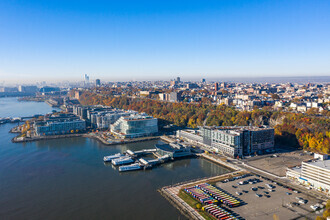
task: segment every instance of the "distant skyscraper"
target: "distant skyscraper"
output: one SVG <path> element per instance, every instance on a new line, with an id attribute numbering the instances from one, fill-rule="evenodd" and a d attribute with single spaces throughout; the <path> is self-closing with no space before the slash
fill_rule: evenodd
<path id="1" fill-rule="evenodd" d="M 102 84 L 101 83 L 100 79 L 96 79 L 95 83 L 96 87 L 98 87 Z"/>
<path id="2" fill-rule="evenodd" d="M 177 77 L 177 81 L 179 84 L 180 80 L 180 77 Z"/>
<path id="3" fill-rule="evenodd" d="M 204 78 L 200 81 L 203 83 L 205 83 L 205 79 Z"/>
<path id="4" fill-rule="evenodd" d="M 215 85 L 215 91 L 218 91 L 219 84 L 216 82 Z"/>
<path id="5" fill-rule="evenodd" d="M 89 84 L 89 77 L 86 73 L 84 76 L 84 82 L 85 86 L 88 86 Z"/>

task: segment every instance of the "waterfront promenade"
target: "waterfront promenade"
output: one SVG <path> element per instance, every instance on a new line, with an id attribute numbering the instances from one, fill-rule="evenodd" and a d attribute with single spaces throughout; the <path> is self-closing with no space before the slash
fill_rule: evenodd
<path id="1" fill-rule="evenodd" d="M 144 141 L 155 140 L 160 138 L 160 136 L 150 136 L 137 138 L 127 139 L 118 139 L 106 138 L 102 137 L 102 135 L 98 133 L 94 133 L 90 132 L 91 133 L 76 133 L 72 134 L 54 135 L 40 136 L 22 137 L 18 135 L 12 139 L 12 142 L 17 143 L 25 142 L 29 142 L 43 140 L 59 139 L 63 138 L 80 137 L 85 137 L 95 139 L 101 142 L 106 145 L 113 145 L 124 144 L 140 142 Z M 20 135 L 20 131 L 16 128 L 18 127 L 14 127 L 9 131 L 12 133 L 19 133 Z"/>

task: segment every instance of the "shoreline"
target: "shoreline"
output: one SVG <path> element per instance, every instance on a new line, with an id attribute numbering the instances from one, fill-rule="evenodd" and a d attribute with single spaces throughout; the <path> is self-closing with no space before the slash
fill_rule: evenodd
<path id="1" fill-rule="evenodd" d="M 232 171 L 227 173 L 216 176 L 211 177 L 207 177 L 199 179 L 191 180 L 183 182 L 168 186 L 165 186 L 159 189 L 158 192 L 177 209 L 184 215 L 190 219 L 200 220 L 204 220 L 204 218 L 196 209 L 192 207 L 179 197 L 178 193 L 183 187 L 193 185 L 199 184 L 205 182 L 215 181 L 219 181 L 230 177 L 235 176 L 241 173 L 245 173 L 245 171 Z"/>
<path id="2" fill-rule="evenodd" d="M 12 138 L 12 142 L 15 143 L 30 142 L 44 140 L 59 139 L 63 138 L 80 137 L 84 135 L 82 134 L 68 134 L 64 135 L 55 135 L 49 136 L 35 137 L 31 138 L 21 137 L 15 136 L 17 137 Z M 16 132 L 14 133 L 18 133 L 20 132 Z M 19 139 L 20 138 L 22 139 Z"/>
<path id="3" fill-rule="evenodd" d="M 13 137 L 11 141 L 14 143 L 32 142 L 35 141 L 45 140 L 60 139 L 65 138 L 80 137 L 84 137 L 88 138 L 95 139 L 106 145 L 116 145 L 133 143 L 147 141 L 160 139 L 160 136 L 156 136 L 142 137 L 133 139 L 129 139 L 125 140 L 126 139 L 116 141 L 116 140 L 110 142 L 99 136 L 92 133 L 80 133 L 76 134 L 72 134 L 54 135 L 45 136 L 29 137 L 19 137 L 19 135 Z M 17 128 L 15 127 L 8 132 L 11 133 L 16 133 L 20 134 L 20 132 L 14 128 Z"/>
<path id="4" fill-rule="evenodd" d="M 160 139 L 160 136 L 154 136 L 144 137 L 133 139 L 126 139 L 128 140 L 123 139 L 119 141 L 115 141 L 109 142 L 103 138 L 99 136 L 93 135 L 93 133 L 86 133 L 82 135 L 82 137 L 86 137 L 88 138 L 95 139 L 106 145 L 115 145 L 126 144 L 140 142 L 154 140 Z"/>

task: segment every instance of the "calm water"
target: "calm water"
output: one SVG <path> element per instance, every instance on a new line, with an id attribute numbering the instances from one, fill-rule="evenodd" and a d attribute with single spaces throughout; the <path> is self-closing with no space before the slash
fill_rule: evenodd
<path id="1" fill-rule="evenodd" d="M 7 133 L 13 124 L 0 125 L 0 219 L 165 219 L 185 219 L 182 215 L 156 191 L 160 187 L 174 183 L 197 178 L 215 175 L 227 172 L 229 170 L 202 159 L 185 159 L 166 164 L 147 171 L 139 171 L 124 173 L 119 173 L 117 169 L 110 165 L 105 165 L 102 160 L 103 156 L 124 151 L 128 149 L 136 150 L 146 148 L 152 148 L 157 141 L 152 141 L 127 145 L 106 146 L 94 140 L 86 138 L 75 138 L 43 141 L 20 144 L 11 143 L 11 138 L 15 135 Z M 11 116 L 27 116 L 39 113 L 46 113 L 52 110 L 46 103 L 24 102 L 19 103 L 13 98 L 1 98 L 0 103 L 0 117 Z"/>

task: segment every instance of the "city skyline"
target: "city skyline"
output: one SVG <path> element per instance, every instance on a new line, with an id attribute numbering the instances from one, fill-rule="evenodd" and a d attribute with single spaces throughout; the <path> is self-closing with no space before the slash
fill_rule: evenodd
<path id="1" fill-rule="evenodd" d="M 201 1 L 166 1 L 166 3 L 158 3 L 147 1 L 137 3 L 133 1 L 121 2 L 60 1 L 43 3 L 38 1 L 1 1 L 0 6 L 1 29 L 0 44 L 0 79 L 7 82 L 16 81 L 29 82 L 38 81 L 78 80 L 85 72 L 93 78 L 99 78 L 107 80 L 149 80 L 174 78 L 179 75 L 183 78 L 259 77 L 290 76 L 330 76 L 330 58 L 330 17 L 328 13 L 330 6 L 329 1 L 248 1 L 210 1 L 206 4 Z"/>

